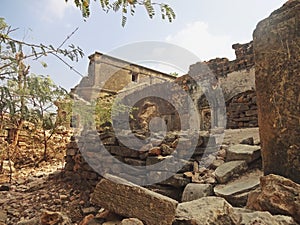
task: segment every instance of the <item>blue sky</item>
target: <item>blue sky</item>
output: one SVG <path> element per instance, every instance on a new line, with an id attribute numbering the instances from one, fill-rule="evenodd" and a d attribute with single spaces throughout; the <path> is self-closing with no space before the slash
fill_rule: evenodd
<path id="1" fill-rule="evenodd" d="M 99 7 L 99 2 L 92 1 L 91 16 L 85 22 L 81 16 L 81 12 L 73 5 L 72 0 L 67 5 L 64 0 L 1 0 L 0 17 L 4 17 L 7 23 L 16 28 L 20 28 L 12 35 L 28 42 L 50 44 L 57 46 L 74 30 L 79 26 L 79 29 L 69 42 L 81 47 L 85 53 L 85 57 L 78 62 L 70 63 L 83 75 L 87 75 L 88 56 L 96 51 L 107 53 L 123 45 L 144 41 L 166 41 L 183 47 L 197 55 L 202 61 L 217 57 L 226 57 L 234 60 L 234 52 L 231 48 L 231 44 L 249 42 L 252 38 L 252 32 L 259 21 L 269 16 L 271 12 L 283 5 L 286 0 L 187 0 L 163 0 L 171 5 L 175 11 L 177 16 L 174 22 L 162 21 L 158 14 L 151 21 L 143 8 L 138 8 L 134 17 L 129 16 L 125 27 L 121 27 L 121 14 L 112 12 L 106 14 Z M 34 63 L 31 69 L 32 73 L 48 75 L 59 85 L 67 89 L 75 86 L 82 78 L 54 58 L 48 57 L 41 59 L 49 65 L 45 70 L 40 63 Z"/>

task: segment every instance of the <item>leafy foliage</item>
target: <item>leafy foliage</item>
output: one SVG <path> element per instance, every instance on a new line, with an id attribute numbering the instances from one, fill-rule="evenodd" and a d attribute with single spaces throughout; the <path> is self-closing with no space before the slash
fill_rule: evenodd
<path id="1" fill-rule="evenodd" d="M 76 61 L 83 56 L 83 52 L 78 46 L 70 45 L 66 48 L 63 47 L 71 36 L 75 33 L 77 29 L 69 36 L 57 47 L 51 45 L 37 44 L 29 43 L 12 38 L 11 35 L 15 30 L 6 24 L 4 19 L 0 17 L 0 103 L 1 117 L 0 123 L 2 129 L 8 129 L 10 134 L 7 140 L 10 145 L 7 151 L 7 155 L 11 155 L 11 151 L 16 152 L 20 132 L 23 128 L 25 123 L 29 121 L 44 134 L 42 140 L 44 147 L 44 154 L 43 161 L 47 156 L 47 145 L 48 141 L 56 130 L 57 124 L 55 120 L 56 112 L 55 101 L 59 101 L 66 96 L 66 90 L 56 86 L 49 77 L 33 75 L 29 73 L 31 67 L 25 63 L 26 58 L 36 60 L 49 55 L 54 56 L 71 68 L 70 64 L 65 60 Z M 27 56 L 24 52 L 28 52 Z"/>
<path id="2" fill-rule="evenodd" d="M 163 20 L 168 19 L 169 22 L 172 22 L 175 18 L 176 16 L 174 11 L 168 4 L 162 3 L 153 2 L 152 0 L 117 0 L 113 1 L 107 0 L 99 0 L 100 2 L 100 7 L 107 13 L 112 10 L 115 12 L 121 11 L 122 15 L 122 26 L 125 26 L 127 20 L 127 16 L 129 12 L 133 16 L 137 7 L 137 6 L 141 6 L 145 8 L 149 17 L 152 19 L 154 17 L 155 13 L 155 6 L 159 7 L 160 13 Z M 90 0 L 74 0 L 75 5 L 82 11 L 82 16 L 87 19 L 90 15 Z M 68 0 L 64 1 L 68 2 Z M 98 0 L 93 0 L 96 1 Z"/>

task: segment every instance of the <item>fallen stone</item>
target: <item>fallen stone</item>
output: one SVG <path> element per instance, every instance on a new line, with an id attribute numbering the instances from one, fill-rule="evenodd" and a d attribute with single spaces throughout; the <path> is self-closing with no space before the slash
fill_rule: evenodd
<path id="1" fill-rule="evenodd" d="M 234 208 L 234 210 L 239 216 L 240 214 L 240 225 L 252 225 L 256 224 L 271 225 L 297 225 L 297 224 L 292 217 L 287 216 L 279 215 L 274 216 L 268 212 L 262 212 L 249 210 L 242 208 Z"/>
<path id="2" fill-rule="evenodd" d="M 244 173 L 247 169 L 248 167 L 246 161 L 229 161 L 231 162 L 227 162 L 218 167 L 215 171 L 215 175 L 218 182 L 222 184 L 228 182 L 234 175 L 238 175 Z"/>
<path id="3" fill-rule="evenodd" d="M 190 178 L 187 178 L 182 175 L 184 174 L 176 174 L 172 176 L 166 180 L 159 183 L 162 184 L 167 185 L 178 188 L 183 187 L 184 187 L 190 183 Z"/>
<path id="4" fill-rule="evenodd" d="M 42 225 L 54 225 L 52 224 L 59 225 L 72 225 L 71 220 L 65 215 L 59 212 L 57 212 L 45 211 L 47 210 L 43 211 L 40 217 L 39 224 Z"/>
<path id="5" fill-rule="evenodd" d="M 194 200 L 213 195 L 213 190 L 212 185 L 208 184 L 201 184 L 189 183 L 185 188 L 182 195 L 182 202 L 186 202 Z"/>
<path id="6" fill-rule="evenodd" d="M 138 218 L 139 219 L 148 225 L 167 225 L 171 224 L 175 217 L 176 209 L 178 202 L 168 197 L 159 194 L 142 187 L 133 184 L 123 179 L 110 175 L 106 175 L 97 185 L 91 197 L 91 203 L 97 205 L 101 206 L 111 211 L 126 217 Z"/>
<path id="7" fill-rule="evenodd" d="M 217 197 L 218 196 L 225 198 L 228 202 L 234 206 L 240 207 L 241 206 L 245 206 L 247 202 L 248 194 L 251 191 L 255 189 L 259 186 L 259 176 L 255 173 L 251 174 L 249 174 L 244 176 L 225 185 L 219 185 L 215 186 L 214 191 Z"/>
<path id="8" fill-rule="evenodd" d="M 222 159 L 215 159 L 210 166 L 211 169 L 215 169 L 222 165 L 223 163 L 224 165 L 224 160 Z"/>
<path id="9" fill-rule="evenodd" d="M 7 212 L 2 210 L 0 210 L 0 223 L 3 222 L 1 223 L 6 223 L 7 217 Z"/>
<path id="10" fill-rule="evenodd" d="M 278 175 L 271 174 L 260 178 L 260 183 L 261 191 L 258 190 L 252 193 L 250 193 L 249 200 L 247 203 L 247 208 L 255 210 L 264 211 L 268 211 L 274 214 L 279 214 L 291 216 L 300 224 L 300 185 L 288 179 Z"/>
<path id="11" fill-rule="evenodd" d="M 219 197 L 213 197 L 204 197 L 197 200 L 181 203 L 178 206 L 176 212 L 176 218 L 172 225 L 203 225 L 207 224 L 222 225 L 234 225 L 238 224 L 239 217 L 234 211 L 233 207 L 224 199 Z"/>
<path id="12" fill-rule="evenodd" d="M 17 225 L 40 225 L 39 220 L 39 218 L 33 218 L 31 219 L 23 219 L 18 222 Z"/>
<path id="13" fill-rule="evenodd" d="M 88 208 L 83 208 L 82 210 L 83 214 L 87 215 L 88 214 L 92 214 L 97 212 L 97 209 L 94 207 L 86 207 Z"/>
<path id="14" fill-rule="evenodd" d="M 83 220 L 78 224 L 81 225 L 90 225 L 91 220 L 95 219 L 94 218 L 94 215 L 92 214 L 88 214 L 90 215 L 85 216 Z"/>
<path id="15" fill-rule="evenodd" d="M 144 225 L 144 223 L 140 220 L 136 218 L 130 218 L 126 219 L 123 219 L 121 223 L 121 225 Z"/>
<path id="16" fill-rule="evenodd" d="M 261 148 L 258 146 L 253 146 L 241 144 L 237 144 L 237 145 L 230 146 L 227 151 L 226 160 L 227 161 L 241 160 L 245 160 L 248 163 L 250 163 L 254 161 L 259 158 L 261 157 L 260 150 Z"/>
<path id="17" fill-rule="evenodd" d="M 248 137 L 250 138 L 243 139 L 240 143 L 240 144 L 253 145 L 254 145 L 254 138 L 252 137 Z"/>

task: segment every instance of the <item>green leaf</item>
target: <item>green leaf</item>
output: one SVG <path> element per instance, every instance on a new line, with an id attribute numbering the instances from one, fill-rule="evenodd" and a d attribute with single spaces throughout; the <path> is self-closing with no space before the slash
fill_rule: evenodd
<path id="1" fill-rule="evenodd" d="M 47 66 L 47 63 L 46 63 L 42 61 L 43 62 L 40 62 L 43 67 L 46 68 L 47 68 L 48 64 Z"/>

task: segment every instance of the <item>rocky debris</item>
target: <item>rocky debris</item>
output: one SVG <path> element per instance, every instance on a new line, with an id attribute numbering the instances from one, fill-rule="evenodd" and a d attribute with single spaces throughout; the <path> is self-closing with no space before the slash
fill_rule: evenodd
<path id="1" fill-rule="evenodd" d="M 142 221 L 136 218 L 129 218 L 127 219 L 123 219 L 121 223 L 121 225 L 144 225 Z"/>
<path id="2" fill-rule="evenodd" d="M 82 211 L 83 209 L 91 207 L 89 201 L 89 194 L 92 189 L 84 180 L 77 179 L 78 177 L 73 180 L 72 176 L 64 176 L 64 174 L 61 170 L 62 164 L 49 164 L 42 163 L 43 167 L 35 168 L 24 168 L 21 170 L 17 170 L 13 175 L 12 183 L 10 185 L 10 190 L 0 192 L 0 211 L 4 212 L 7 216 L 6 225 L 16 225 L 17 223 L 33 225 L 34 221 L 38 221 L 41 211 L 46 210 L 54 212 L 62 212 L 68 216 L 72 220 L 72 224 L 79 222 L 85 216 Z"/>
<path id="3" fill-rule="evenodd" d="M 173 225 L 202 225 L 207 224 L 222 225 L 226 224 L 227 225 L 234 225 L 238 224 L 239 216 L 235 212 L 232 206 L 222 198 L 218 197 L 204 197 L 199 199 L 187 202 L 181 203 L 177 206 L 175 221 L 174 219 Z"/>
<path id="4" fill-rule="evenodd" d="M 4 161 L 0 162 L 1 165 L 0 166 L 1 169 L 0 172 L 6 172 L 10 173 L 11 172 L 15 172 L 16 170 L 14 166 L 14 162 L 10 160 L 2 160 Z"/>
<path id="5" fill-rule="evenodd" d="M 236 180 L 230 182 L 225 185 L 216 185 L 214 189 L 214 192 L 216 196 L 224 197 L 226 200 L 234 206 L 242 206 L 246 205 L 247 200 L 249 192 L 255 189 L 259 186 L 259 182 L 260 176 L 263 174 L 259 171 L 255 171 L 255 172 L 250 173 L 243 176 Z"/>
<path id="6" fill-rule="evenodd" d="M 0 211 L 0 225 L 4 225 L 6 223 L 7 219 L 7 213 L 5 211 L 1 210 Z"/>
<path id="7" fill-rule="evenodd" d="M 22 220 L 17 223 L 17 225 L 72 225 L 71 221 L 68 217 L 63 214 L 59 212 L 57 212 L 45 211 L 47 210 L 43 211 L 39 217 L 37 217 L 27 220 Z"/>
<path id="8" fill-rule="evenodd" d="M 300 223 L 300 185 L 286 178 L 276 175 L 271 174 L 260 178 L 260 189 L 252 193 L 250 193 L 248 202 L 246 207 L 254 210 L 264 211 L 268 211 L 274 214 L 279 214 L 292 216 L 296 221 Z"/>
<path id="9" fill-rule="evenodd" d="M 194 200 L 213 195 L 213 189 L 212 185 L 208 184 L 201 184 L 191 183 L 187 185 L 186 186 L 183 192 L 181 201 L 184 202 L 186 202 Z"/>
<path id="10" fill-rule="evenodd" d="M 233 161 L 227 162 L 219 166 L 215 171 L 216 178 L 219 183 L 222 184 L 223 184 L 229 181 L 234 175 L 238 175 L 244 173 L 247 169 L 248 167 L 246 161 L 242 161 L 240 160 L 238 161 Z"/>
<path id="11" fill-rule="evenodd" d="M 260 150 L 261 149 L 260 146 L 253 146 L 241 144 L 237 144 L 229 147 L 227 153 L 226 161 L 240 160 L 244 160 L 248 163 L 250 163 L 261 157 Z"/>
<path id="12" fill-rule="evenodd" d="M 111 175 L 107 175 L 106 178 L 102 179 L 97 185 L 91 197 L 91 202 L 96 205 L 100 205 L 105 208 L 111 211 L 124 216 L 137 218 L 150 225 L 167 224 L 171 224 L 174 218 L 177 205 L 177 201 L 149 190 L 133 184 L 128 182 L 125 180 Z"/>
<path id="13" fill-rule="evenodd" d="M 240 220 L 239 225 L 252 225 L 256 224 L 271 225 L 297 225 L 297 224 L 293 219 L 292 217 L 280 215 L 276 215 L 274 216 L 268 212 L 253 211 L 242 208 L 234 208 L 235 213 L 236 213 L 240 216 Z"/>

